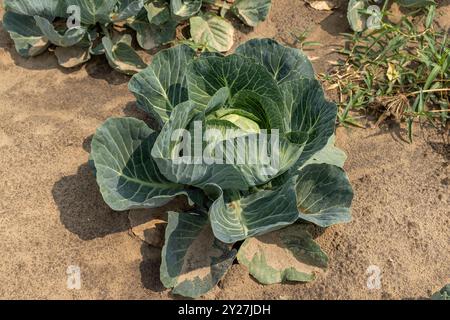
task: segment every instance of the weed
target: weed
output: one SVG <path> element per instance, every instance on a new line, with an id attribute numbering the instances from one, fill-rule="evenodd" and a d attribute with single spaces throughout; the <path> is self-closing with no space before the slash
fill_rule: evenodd
<path id="1" fill-rule="evenodd" d="M 322 74 L 318 76 L 327 84 L 329 90 L 336 89 L 339 94 L 338 105 L 339 109 L 338 120 L 343 125 L 349 124 L 358 125 L 357 121 L 350 115 L 350 111 L 362 111 L 366 114 L 373 113 L 378 115 L 377 125 L 387 118 L 392 117 L 399 121 L 406 120 L 409 139 L 412 143 L 412 135 L 413 125 L 417 120 L 426 119 L 435 126 L 444 125 L 449 118 L 450 84 L 450 44 L 447 31 L 438 30 L 434 23 L 436 5 L 430 5 L 426 10 L 426 16 L 420 15 L 423 10 L 416 10 L 403 16 L 400 22 L 396 24 L 383 20 L 379 29 L 342 35 L 346 38 L 346 45 L 337 52 L 347 57 L 338 63 L 328 75 Z M 384 19 L 389 14 L 384 7 L 382 13 Z"/>

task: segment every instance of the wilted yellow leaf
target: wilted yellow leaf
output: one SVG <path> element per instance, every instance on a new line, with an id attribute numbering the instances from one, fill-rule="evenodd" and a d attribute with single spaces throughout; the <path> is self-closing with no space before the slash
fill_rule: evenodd
<path id="1" fill-rule="evenodd" d="M 389 81 L 394 82 L 399 79 L 400 75 L 396 69 L 394 64 L 393 63 L 389 63 L 388 65 L 388 69 L 386 75 Z"/>

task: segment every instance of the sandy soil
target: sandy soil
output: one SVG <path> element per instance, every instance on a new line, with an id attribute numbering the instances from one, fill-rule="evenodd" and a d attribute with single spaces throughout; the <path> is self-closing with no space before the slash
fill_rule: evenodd
<path id="1" fill-rule="evenodd" d="M 134 212 L 129 220 L 127 213 L 112 212 L 103 202 L 87 163 L 91 137 L 96 128 L 110 116 L 144 116 L 136 111 L 133 97 L 127 90 L 127 77 L 112 71 L 103 59 L 97 59 L 80 68 L 70 71 L 59 68 L 53 55 L 49 54 L 26 60 L 17 55 L 7 34 L 0 26 L 0 253 L 0 298 L 5 299 L 162 299 L 173 298 L 159 281 L 160 249 L 142 242 L 139 237 L 143 230 Z M 425 298 L 450 281 L 449 218 L 449 166 L 450 149 L 448 137 L 428 128 L 418 129 L 415 133 L 415 143 L 411 145 L 404 141 L 405 131 L 394 123 L 379 129 L 338 129 L 338 143 L 349 155 L 346 169 L 354 187 L 353 222 L 324 230 L 317 230 L 317 240 L 330 257 L 330 270 L 313 283 L 263 286 L 254 281 L 241 265 L 234 265 L 216 290 L 205 297 L 214 299 L 232 298 L 293 299 L 386 299 Z M 271 36 L 289 43 L 288 31 L 311 28 L 311 39 L 327 44 L 307 54 L 315 59 L 316 71 L 323 72 L 335 57 L 331 51 L 340 40 L 338 33 L 348 30 L 342 11 L 319 12 L 307 6 L 300 0 L 275 0 L 269 20 L 253 31 L 244 30 L 236 35 L 239 41 L 258 36 Z M 68 290 L 66 270 L 71 265 L 80 266 L 82 274 L 82 290 Z M 381 289 L 368 290 L 366 269 L 373 264 L 382 271 Z M 159 217 L 164 209 L 155 210 Z"/>

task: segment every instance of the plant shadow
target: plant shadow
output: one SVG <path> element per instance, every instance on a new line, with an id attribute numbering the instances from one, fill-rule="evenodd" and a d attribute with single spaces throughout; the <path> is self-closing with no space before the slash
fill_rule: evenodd
<path id="1" fill-rule="evenodd" d="M 104 201 L 98 187 L 93 170 L 88 162 L 79 167 L 76 174 L 64 177 L 55 183 L 52 189 L 52 195 L 60 213 L 60 220 L 66 229 L 75 234 L 81 239 L 86 241 L 107 236 L 115 233 L 126 232 L 141 242 L 140 250 L 142 258 L 139 268 L 142 286 L 154 292 L 162 292 L 166 290 L 159 279 L 161 259 L 161 248 L 164 240 L 164 233 L 161 229 L 162 222 L 155 224 L 160 233 L 155 234 L 146 228 L 145 224 L 156 217 L 163 216 L 168 211 L 186 210 L 189 206 L 184 198 L 178 197 L 162 207 L 150 210 L 133 210 L 133 216 L 130 211 L 118 212 L 111 209 Z M 87 152 L 91 151 L 92 134 L 82 142 L 82 148 Z M 143 238 L 136 235 L 134 227 L 143 230 Z M 161 218 L 164 222 L 167 218 Z"/>
<path id="2" fill-rule="evenodd" d="M 432 150 L 442 156 L 447 164 L 450 159 L 450 141 L 449 128 L 447 124 L 447 127 L 439 128 L 434 136 L 428 134 L 424 136 L 425 140 Z M 432 126 L 428 124 L 428 128 Z"/>
<path id="3" fill-rule="evenodd" d="M 149 127 L 155 130 L 159 131 L 161 128 L 157 120 L 151 115 L 144 111 L 138 107 L 136 101 L 132 101 L 128 102 L 123 110 L 124 115 L 127 117 L 131 117 L 142 120 L 142 121 L 146 122 Z"/>
<path id="4" fill-rule="evenodd" d="M 342 33 L 347 32 L 351 30 L 346 18 L 346 7 L 341 6 L 338 10 L 336 10 L 320 22 L 321 28 L 329 34 L 338 37 Z"/>
<path id="5" fill-rule="evenodd" d="M 127 231 L 131 228 L 128 212 L 116 212 L 109 208 L 104 202 L 100 193 L 91 167 L 87 163 L 80 166 L 76 174 L 62 178 L 54 184 L 52 191 L 53 197 L 60 213 L 60 220 L 67 230 L 75 234 L 81 239 L 87 241 L 107 236 L 111 234 Z M 141 276 L 141 283 L 145 288 L 155 292 L 162 292 L 166 290 L 159 279 L 159 269 L 161 261 L 161 248 L 153 247 L 143 241 L 140 248 L 142 259 L 140 263 L 139 269 Z M 83 144 L 83 148 L 90 149 L 90 143 L 87 142 L 92 138 L 88 137 Z M 144 223 L 147 221 L 139 221 Z"/>
<path id="6" fill-rule="evenodd" d="M 403 145 L 405 144 L 409 144 L 409 143 L 408 139 L 407 141 L 408 133 L 406 129 L 401 127 L 401 123 L 396 120 L 392 119 L 386 119 L 377 127 L 378 131 L 368 136 L 371 137 L 378 136 L 382 135 L 389 134 L 393 140 L 399 144 Z M 374 121 L 370 122 L 374 123 Z"/>
<path id="7" fill-rule="evenodd" d="M 151 246 L 145 242 L 142 242 L 141 249 L 142 260 L 139 267 L 141 276 L 141 282 L 144 288 L 156 292 L 162 292 L 167 290 L 163 285 L 160 280 L 161 249 Z"/>
<path id="8" fill-rule="evenodd" d="M 91 77 L 98 80 L 103 80 L 112 85 L 118 85 L 125 84 L 129 82 L 130 78 L 129 76 L 116 71 L 109 65 L 105 56 L 93 56 L 85 65 L 85 69 L 87 74 Z"/>
<path id="9" fill-rule="evenodd" d="M 69 176 L 65 176 L 55 183 L 52 189 L 52 195 L 59 210 L 61 223 L 71 232 L 75 234 L 82 240 L 92 240 L 100 237 L 104 237 L 110 234 L 127 231 L 130 227 L 127 213 L 114 211 L 108 207 L 103 200 L 98 188 L 91 166 L 87 163 L 80 166 L 76 174 Z"/>
<path id="10" fill-rule="evenodd" d="M 450 143 L 429 141 L 428 143 L 433 150 L 437 153 L 441 155 L 447 161 L 449 161 L 450 159 Z"/>

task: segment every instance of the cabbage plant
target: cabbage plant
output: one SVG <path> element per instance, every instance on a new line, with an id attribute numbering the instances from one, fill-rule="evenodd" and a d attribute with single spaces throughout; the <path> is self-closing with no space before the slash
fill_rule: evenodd
<path id="1" fill-rule="evenodd" d="M 233 45 L 234 29 L 230 22 L 215 13 L 220 10 L 221 16 L 230 11 L 250 27 L 266 19 L 272 0 L 237 0 L 231 5 L 224 1 L 180 0 L 22 0 L 3 0 L 6 11 L 3 20 L 3 26 L 9 33 L 15 44 L 17 52 L 24 57 L 32 57 L 45 52 L 51 45 L 56 47 L 54 51 L 61 66 L 69 68 L 77 66 L 87 61 L 94 55 L 106 55 L 109 63 L 114 69 L 127 74 L 135 74 L 147 66 L 132 46 L 132 34 L 136 35 L 137 42 L 142 49 L 150 50 L 175 40 L 177 26 L 185 20 L 189 20 L 191 37 L 195 45 L 214 51 L 228 51 Z M 207 7 L 206 13 L 200 10 Z"/>
<path id="2" fill-rule="evenodd" d="M 375 10 L 373 6 L 377 6 L 376 8 L 382 9 L 379 6 L 381 2 L 386 2 L 387 0 L 383 1 L 367 0 L 349 0 L 347 12 L 347 18 L 349 23 L 352 30 L 356 32 L 360 32 L 364 31 L 370 22 L 369 20 L 372 19 L 376 23 L 378 19 L 381 19 L 381 10 Z M 435 4 L 434 0 L 394 0 L 398 5 L 407 8 L 411 8 L 415 9 Z"/>
<path id="3" fill-rule="evenodd" d="M 440 290 L 434 293 L 430 298 L 432 300 L 450 300 L 450 284 L 448 284 L 445 286 Z"/>
<path id="4" fill-rule="evenodd" d="M 322 87 L 315 77 L 311 63 L 300 50 L 283 46 L 270 39 L 254 39 L 239 46 L 234 53 L 227 56 L 209 53 L 198 54 L 188 46 L 181 45 L 159 52 L 147 68 L 133 76 L 128 86 L 136 97 L 138 107 L 156 119 L 159 124 L 157 128 L 151 128 L 143 121 L 133 118 L 109 118 L 96 132 L 92 140 L 91 159 L 96 171 L 96 178 L 105 202 L 114 210 L 120 211 L 139 208 L 153 208 L 165 205 L 175 197 L 185 197 L 192 208 L 186 212 L 169 212 L 159 277 L 166 288 L 173 288 L 173 293 L 195 298 L 213 289 L 235 260 L 248 267 L 249 273 L 262 284 L 269 284 L 290 281 L 310 281 L 327 268 L 328 258 L 310 234 L 312 226 L 326 227 L 351 220 L 350 207 L 353 195 L 351 186 L 342 166 L 347 156 L 333 144 L 337 109 L 335 104 L 326 100 Z"/>

